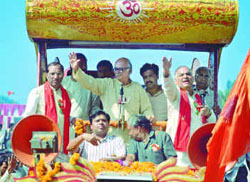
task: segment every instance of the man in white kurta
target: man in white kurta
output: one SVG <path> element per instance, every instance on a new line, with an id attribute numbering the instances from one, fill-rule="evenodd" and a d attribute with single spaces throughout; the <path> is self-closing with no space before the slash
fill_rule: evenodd
<path id="1" fill-rule="evenodd" d="M 180 104 L 181 95 L 180 92 L 180 88 L 186 91 L 188 98 L 191 110 L 191 119 L 190 132 L 189 137 L 193 134 L 195 130 L 202 126 L 202 115 L 207 117 L 207 122 L 215 122 L 216 118 L 214 114 L 208 107 L 204 106 L 197 115 L 197 109 L 194 104 L 196 99 L 192 87 L 193 80 L 192 75 L 190 69 L 184 66 L 177 68 L 175 75 L 175 83 L 170 73 L 171 58 L 169 62 L 164 56 L 163 61 L 163 69 L 164 73 L 163 82 L 163 88 L 164 92 L 167 96 L 168 100 L 168 122 L 166 131 L 171 137 L 174 142 L 175 139 L 179 122 L 179 113 L 181 105 Z M 186 166 L 192 166 L 190 161 L 186 152 L 177 151 L 178 160 L 177 161 L 177 165 Z"/>
<path id="2" fill-rule="evenodd" d="M 62 99 L 62 91 L 61 82 L 63 78 L 63 66 L 59 63 L 52 62 L 52 63 L 48 65 L 48 68 L 47 79 L 51 89 L 52 89 L 55 103 L 57 118 L 57 124 L 59 128 L 61 133 L 62 139 L 63 142 L 64 141 L 64 115 L 60 106 L 60 102 Z M 45 90 L 45 84 L 31 90 L 30 94 L 29 94 L 27 102 L 25 111 L 23 115 L 23 117 L 24 117 L 35 114 L 39 114 L 46 115 L 45 112 L 45 106 L 46 108 L 45 101 L 45 94 L 44 88 Z M 58 158 L 62 158 L 62 160 L 67 160 L 67 156 L 61 153 L 58 157 Z M 61 146 L 62 152 L 64 147 L 64 146 L 62 141 L 62 147 Z"/>

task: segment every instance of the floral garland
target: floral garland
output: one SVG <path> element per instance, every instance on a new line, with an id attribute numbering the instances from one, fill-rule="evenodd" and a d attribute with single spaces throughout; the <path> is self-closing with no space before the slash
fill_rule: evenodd
<path id="1" fill-rule="evenodd" d="M 88 123 L 85 122 L 81 119 L 77 118 L 75 122 L 75 132 L 77 135 L 77 136 L 81 135 L 81 134 L 86 132 L 87 129 L 86 128 L 88 124 Z"/>
<path id="2" fill-rule="evenodd" d="M 64 104 L 62 99 L 59 99 L 58 101 L 58 105 L 60 109 L 60 113 L 63 113 L 64 108 Z"/>
<path id="3" fill-rule="evenodd" d="M 56 174 L 60 171 L 61 167 L 59 163 L 57 162 L 55 163 L 54 168 L 53 170 L 47 171 L 47 168 L 45 167 L 44 158 L 43 160 L 42 156 L 37 164 L 36 168 L 37 172 L 37 177 L 38 177 L 40 181 L 44 182 L 48 182 L 52 181 L 53 177 Z M 34 173 L 29 172 L 30 176 L 34 175 Z"/>
<path id="4" fill-rule="evenodd" d="M 79 160 L 80 156 L 80 154 L 78 153 L 74 153 L 71 157 L 69 162 L 70 162 L 71 165 L 75 165 L 78 160 Z"/>

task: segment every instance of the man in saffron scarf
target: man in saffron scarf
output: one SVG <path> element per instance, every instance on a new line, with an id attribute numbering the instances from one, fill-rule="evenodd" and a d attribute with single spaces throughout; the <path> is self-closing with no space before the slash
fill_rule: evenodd
<path id="1" fill-rule="evenodd" d="M 70 115 L 71 103 L 67 91 L 63 88 L 61 84 L 63 77 L 64 69 L 62 65 L 58 62 L 53 62 L 48 65 L 48 68 L 46 76 L 48 81 L 44 84 L 40 86 L 33 89 L 30 93 L 28 97 L 26 108 L 24 116 L 28 116 L 34 114 L 41 114 L 47 116 L 57 124 L 60 130 L 62 137 L 63 144 L 62 145 L 62 152 L 67 154 L 66 148 L 69 142 L 69 119 Z M 63 159 L 67 156 L 61 155 Z"/>
<path id="2" fill-rule="evenodd" d="M 201 99 L 199 95 L 193 91 L 192 87 L 193 81 L 191 70 L 187 66 L 182 66 L 178 67 L 175 73 L 175 84 L 170 72 L 172 59 L 168 60 L 164 56 L 163 61 L 163 88 L 164 92 L 167 96 L 168 100 L 168 122 L 166 131 L 171 137 L 173 141 L 175 149 L 177 153 L 177 165 L 186 166 L 192 166 L 187 154 L 187 146 L 190 138 L 194 131 L 200 127 L 207 122 L 215 122 L 216 118 L 212 110 L 209 109 L 209 107 L 202 105 Z"/>

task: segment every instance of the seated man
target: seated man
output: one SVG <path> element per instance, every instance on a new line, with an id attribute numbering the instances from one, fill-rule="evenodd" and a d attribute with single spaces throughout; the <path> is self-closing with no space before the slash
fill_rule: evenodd
<path id="1" fill-rule="evenodd" d="M 165 132 L 161 131 L 155 131 L 151 129 L 151 124 L 150 122 L 145 116 L 141 115 L 134 115 L 129 118 L 128 123 L 129 134 L 131 138 L 126 159 L 126 161 L 130 162 L 135 161 L 143 162 L 145 161 L 154 162 L 152 163 L 158 164 L 166 160 L 171 157 L 175 157 L 177 156 L 171 139 L 169 135 Z"/>
<path id="2" fill-rule="evenodd" d="M 124 142 L 121 137 L 119 137 L 112 135 L 107 135 L 107 134 L 109 127 L 110 117 L 108 114 L 101 110 L 99 110 L 94 114 L 90 116 L 91 129 L 93 133 L 92 134 L 86 133 L 84 133 L 72 140 L 69 144 L 67 148 L 68 151 L 73 152 L 79 152 L 81 156 L 85 158 L 90 161 L 112 161 L 122 159 L 124 159 L 126 155 L 126 146 Z"/>

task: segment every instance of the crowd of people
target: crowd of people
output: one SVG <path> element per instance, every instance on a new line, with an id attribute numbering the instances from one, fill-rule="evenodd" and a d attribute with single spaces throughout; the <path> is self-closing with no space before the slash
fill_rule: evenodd
<path id="1" fill-rule="evenodd" d="M 132 72 L 132 63 L 128 58 L 122 57 L 116 60 L 113 67 L 110 61 L 106 60 L 100 61 L 97 66 L 97 78 L 93 77 L 89 72 L 87 68 L 87 59 L 82 53 L 69 53 L 70 68 L 65 77 L 63 65 L 58 60 L 53 62 L 48 65 L 46 77 L 48 82 L 34 89 L 29 93 L 24 117 L 34 114 L 42 114 L 47 116 L 57 123 L 62 135 L 62 147 L 57 158 L 60 161 L 68 161 L 69 155 L 76 152 L 90 161 L 112 161 L 123 160 L 125 165 L 135 161 L 148 161 L 158 164 L 172 157 L 177 157 L 177 165 L 186 166 L 192 166 L 187 154 L 187 146 L 191 136 L 195 131 L 205 123 L 216 122 L 216 115 L 219 115 L 221 111 L 220 99 L 218 104 L 214 104 L 213 91 L 210 87 L 211 77 L 210 70 L 206 67 L 197 68 L 194 77 L 189 67 L 183 65 L 177 68 L 172 76 L 171 72 L 172 58 L 168 59 L 164 57 L 162 60 L 162 67 L 163 71 L 162 84 L 158 84 L 159 74 L 159 65 L 146 63 L 141 67 L 140 72 L 145 85 L 145 89 L 138 83 L 131 80 L 130 76 Z M 90 121 L 90 126 L 87 132 L 76 137 L 74 129 L 76 118 Z M 151 125 L 157 121 L 163 121 L 167 122 L 166 131 L 159 131 Z M 119 127 L 124 119 L 127 123 L 126 129 L 111 127 L 110 120 L 119 122 Z M 4 172 L 10 168 L 5 167 L 5 171 L 1 173 L 3 177 Z M 10 161 L 8 166 L 12 166 Z"/>

